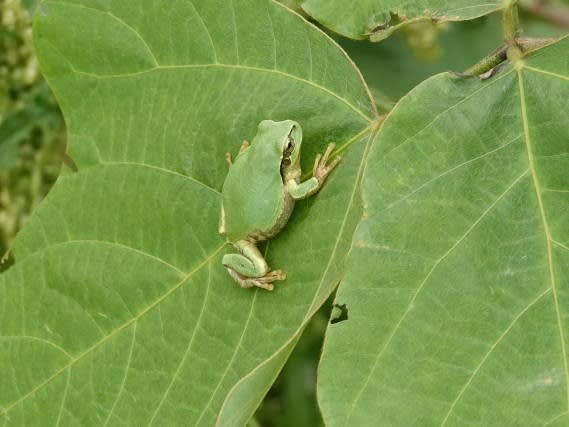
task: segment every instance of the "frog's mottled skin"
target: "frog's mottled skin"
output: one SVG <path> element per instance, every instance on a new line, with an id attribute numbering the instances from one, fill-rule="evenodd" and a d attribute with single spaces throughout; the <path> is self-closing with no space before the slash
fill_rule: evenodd
<path id="1" fill-rule="evenodd" d="M 327 176 L 336 165 L 340 159 L 336 158 L 327 167 L 326 163 L 334 145 L 329 146 L 325 154 L 317 157 L 314 169 L 314 176 L 301 184 L 300 151 L 302 140 L 302 131 L 299 124 L 290 120 L 279 122 L 265 120 L 259 124 L 257 134 L 250 144 L 244 143 L 234 163 L 228 158 L 230 168 L 222 189 L 223 200 L 220 224 L 220 230 L 241 254 L 228 254 L 223 257 L 223 264 L 231 276 L 243 287 L 257 286 L 270 290 L 274 289 L 271 282 L 286 279 L 285 273 L 279 270 L 270 271 L 262 255 L 256 247 L 256 243 L 273 237 L 286 225 L 294 206 L 295 200 L 310 196 L 319 190 Z"/>

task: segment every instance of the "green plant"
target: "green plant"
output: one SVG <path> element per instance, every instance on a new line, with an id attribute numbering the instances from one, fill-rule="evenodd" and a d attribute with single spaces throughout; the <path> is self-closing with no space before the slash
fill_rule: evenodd
<path id="1" fill-rule="evenodd" d="M 57 177 L 64 147 L 62 122 L 58 108 L 45 83 L 41 78 L 37 59 L 33 53 L 31 18 L 27 8 L 32 6 L 30 1 L 23 3 L 19 0 L 1 0 L 0 5 L 0 254 L 4 255 L 9 249 L 16 234 L 50 188 Z M 0 271 L 10 266 L 8 258 L 1 256 Z"/>
<path id="2" fill-rule="evenodd" d="M 45 424 L 242 425 L 249 421 L 319 307 L 338 289 L 319 364 L 318 399 L 326 425 L 520 425 L 567 424 L 569 405 L 569 371 L 566 347 L 569 246 L 567 155 L 569 149 L 567 120 L 569 39 L 520 38 L 516 2 L 465 2 L 429 1 L 429 13 L 410 2 L 360 0 L 349 7 L 337 0 L 295 2 L 323 25 L 354 38 L 384 39 L 398 28 L 406 28 L 408 44 L 428 47 L 408 25 L 415 22 L 436 33 L 429 21 L 466 20 L 498 10 L 503 16 L 503 46 L 462 73 L 443 73 L 430 78 L 403 96 L 383 117 L 374 102 L 386 92 L 379 81 L 373 96 L 360 71 L 340 47 L 307 19 L 271 0 L 181 0 L 168 3 L 82 0 L 44 1 L 35 24 L 35 43 L 41 66 L 67 120 L 68 150 L 76 168 L 64 167 L 58 181 L 14 242 L 15 265 L 0 276 L 0 366 L 8 374 L 0 389 L 0 419 L 8 425 L 38 420 Z M 289 277 L 272 292 L 241 290 L 227 275 L 219 261 L 231 248 L 217 233 L 221 184 L 226 176 L 225 151 L 236 152 L 243 139 L 251 139 L 261 119 L 296 120 L 304 126 L 303 167 L 331 141 L 344 159 L 318 196 L 298 204 L 287 227 L 264 248 L 269 264 L 285 267 Z M 395 102 L 401 87 L 386 97 Z"/>

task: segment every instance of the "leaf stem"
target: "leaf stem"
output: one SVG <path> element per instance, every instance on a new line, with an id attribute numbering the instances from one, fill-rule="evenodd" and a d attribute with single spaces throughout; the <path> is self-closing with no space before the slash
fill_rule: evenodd
<path id="1" fill-rule="evenodd" d="M 516 41 L 518 37 L 519 29 L 518 9 L 517 4 L 517 0 L 503 0 L 504 6 L 502 16 L 502 25 L 504 36 L 505 41 L 508 46 L 512 47 L 516 46 Z"/>
<path id="2" fill-rule="evenodd" d="M 480 61 L 474 65 L 468 68 L 462 75 L 467 76 L 479 76 L 493 69 L 501 63 L 507 59 L 507 46 L 501 46 Z"/>
<path id="3" fill-rule="evenodd" d="M 529 38 L 517 37 L 512 41 L 513 45 L 507 42 L 474 65 L 470 67 L 462 73 L 458 73 L 459 75 L 464 77 L 479 76 L 482 78 L 487 78 L 494 74 L 492 71 L 498 66 L 508 59 L 513 59 L 512 56 L 517 53 L 518 56 L 522 56 L 532 51 L 544 47 L 558 40 L 555 38 Z M 518 51 L 513 53 L 512 48 Z"/>

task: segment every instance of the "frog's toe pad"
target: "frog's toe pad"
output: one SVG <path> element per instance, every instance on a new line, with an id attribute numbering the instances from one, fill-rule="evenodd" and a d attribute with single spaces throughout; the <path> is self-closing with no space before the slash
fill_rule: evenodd
<path id="1" fill-rule="evenodd" d="M 246 288 L 259 287 L 271 291 L 275 288 L 271 283 L 275 281 L 281 281 L 286 279 L 286 273 L 281 270 L 274 270 L 269 272 L 262 277 L 254 278 L 249 278 L 237 272 L 229 267 L 225 267 L 231 276 L 241 287 Z"/>
<path id="2" fill-rule="evenodd" d="M 264 276 L 256 280 L 260 280 L 264 282 L 269 283 L 275 281 L 282 281 L 286 279 L 286 274 L 284 271 L 280 270 L 273 270 L 269 272 Z"/>
<path id="3" fill-rule="evenodd" d="M 286 273 L 281 270 L 274 270 L 269 272 L 264 276 L 259 278 L 249 279 L 247 280 L 255 286 L 271 291 L 275 288 L 271 283 L 275 281 L 281 281 L 286 279 Z"/>
<path id="4" fill-rule="evenodd" d="M 259 278 L 249 279 L 248 280 L 252 285 L 258 287 L 271 291 L 274 289 L 272 282 L 277 281 L 282 281 L 286 279 L 286 273 L 281 270 L 274 270 L 269 272 L 264 276 Z"/>

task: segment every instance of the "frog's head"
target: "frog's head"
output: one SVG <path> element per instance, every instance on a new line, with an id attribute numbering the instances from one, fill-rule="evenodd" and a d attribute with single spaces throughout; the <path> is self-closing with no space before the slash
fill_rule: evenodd
<path id="1" fill-rule="evenodd" d="M 278 156 L 281 164 L 281 172 L 293 168 L 300 168 L 300 150 L 302 142 L 302 131 L 301 126 L 297 122 L 290 120 L 275 122 L 270 120 L 266 120 L 259 123 L 258 135 L 263 140 L 270 141 L 271 147 L 271 156 Z"/>

